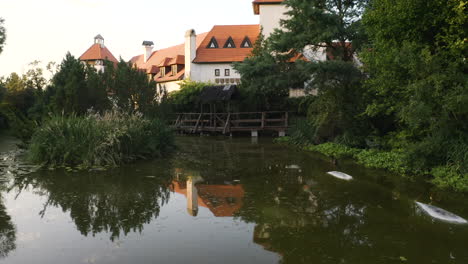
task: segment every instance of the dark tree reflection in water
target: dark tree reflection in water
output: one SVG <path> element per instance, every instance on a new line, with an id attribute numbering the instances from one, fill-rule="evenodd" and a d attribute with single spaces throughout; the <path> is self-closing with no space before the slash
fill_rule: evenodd
<path id="1" fill-rule="evenodd" d="M 7 214 L 6 209 L 3 203 L 3 199 L 4 198 L 0 197 L 0 258 L 8 257 L 8 254 L 16 249 L 16 230 L 14 225 L 12 222 L 11 217 Z"/>
<path id="2" fill-rule="evenodd" d="M 117 238 L 122 234 L 126 235 L 130 232 L 141 232 L 144 224 L 148 224 L 159 215 L 161 206 L 168 202 L 171 193 L 167 188 L 170 181 L 170 175 L 164 173 L 157 177 L 139 177 L 126 175 L 125 171 L 118 170 L 114 176 L 109 173 L 81 173 L 77 175 L 62 173 L 47 173 L 43 172 L 39 175 L 32 174 L 16 179 L 13 186 L 20 192 L 26 188 L 31 187 L 47 199 L 39 214 L 43 217 L 47 214 L 48 207 L 53 206 L 59 207 L 65 212 L 69 213 L 77 228 L 84 235 L 93 235 L 103 232 L 109 233 L 111 241 Z"/>

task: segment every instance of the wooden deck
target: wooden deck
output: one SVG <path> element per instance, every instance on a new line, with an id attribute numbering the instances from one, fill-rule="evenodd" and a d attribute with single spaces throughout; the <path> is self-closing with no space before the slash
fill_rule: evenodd
<path id="1" fill-rule="evenodd" d="M 259 131 L 276 131 L 283 135 L 288 127 L 288 112 L 281 112 L 271 111 L 269 112 L 249 112 L 227 113 L 177 113 L 172 127 L 178 131 L 189 133 L 216 132 L 220 132 L 224 134 L 241 131 L 249 131 L 256 134 Z"/>

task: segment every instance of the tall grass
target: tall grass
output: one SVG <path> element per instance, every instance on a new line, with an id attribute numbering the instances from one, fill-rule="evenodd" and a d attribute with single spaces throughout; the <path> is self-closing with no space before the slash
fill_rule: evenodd
<path id="1" fill-rule="evenodd" d="M 73 115 L 52 117 L 36 130 L 31 139 L 28 152 L 31 161 L 50 166 L 78 166 L 82 167 L 105 166 L 115 166 L 135 160 L 160 156 L 174 146 L 172 132 L 164 123 L 158 120 L 146 120 L 140 113 L 128 114 L 117 110 L 113 110 L 101 114 L 90 112 L 84 117 Z"/>

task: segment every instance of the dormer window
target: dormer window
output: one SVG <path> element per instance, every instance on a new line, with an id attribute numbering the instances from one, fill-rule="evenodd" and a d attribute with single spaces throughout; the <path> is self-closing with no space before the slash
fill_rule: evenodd
<path id="1" fill-rule="evenodd" d="M 165 67 L 160 67 L 160 74 L 161 72 L 160 76 L 163 77 L 165 76 Z"/>
<path id="2" fill-rule="evenodd" d="M 208 48 L 217 48 L 219 47 L 217 42 L 215 38 L 216 37 L 212 37 L 207 47 Z"/>
<path id="3" fill-rule="evenodd" d="M 252 46 L 252 44 L 249 38 L 246 36 L 242 42 L 241 47 L 244 48 L 251 48 Z"/>
<path id="4" fill-rule="evenodd" d="M 224 43 L 224 48 L 235 48 L 235 45 L 233 40 L 232 37 L 229 37 L 225 44 Z"/>
<path id="5" fill-rule="evenodd" d="M 177 74 L 177 65 L 172 65 L 172 74 L 175 75 Z"/>

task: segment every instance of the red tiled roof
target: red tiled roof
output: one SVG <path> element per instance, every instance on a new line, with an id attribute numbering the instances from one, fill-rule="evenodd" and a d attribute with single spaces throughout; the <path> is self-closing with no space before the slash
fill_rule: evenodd
<path id="1" fill-rule="evenodd" d="M 113 54 L 104 46 L 99 45 L 101 44 L 95 43 L 86 51 L 78 58 L 83 61 L 96 60 L 108 60 L 115 63 L 118 63 L 117 59 L 113 56 Z"/>
<path id="2" fill-rule="evenodd" d="M 257 15 L 260 13 L 259 10 L 259 5 L 266 4 L 280 4 L 285 1 L 283 0 L 255 0 L 251 3 L 253 4 L 254 14 L 258 14 Z"/>
<path id="3" fill-rule="evenodd" d="M 147 69 L 147 73 L 152 74 L 157 74 L 159 71 L 159 67 L 155 65 L 152 66 Z"/>
<path id="4" fill-rule="evenodd" d="M 162 78 L 160 73 L 159 71 L 155 76 L 154 79 L 157 82 L 166 82 L 179 80 L 183 79 L 183 77 L 185 73 L 185 69 L 183 69 L 179 71 L 174 75 L 172 72 L 172 71 L 167 74 L 163 77 Z"/>
<path id="5" fill-rule="evenodd" d="M 222 26 L 214 26 L 210 32 L 206 36 L 198 48 L 196 57 L 193 62 L 198 63 L 209 63 L 232 62 L 239 62 L 244 60 L 248 56 L 249 56 L 253 48 L 241 48 L 241 44 L 247 35 L 253 45 L 255 42 L 260 32 L 260 25 L 224 25 Z M 232 38 L 236 48 L 222 48 L 230 36 Z M 215 38 L 220 48 L 207 48 L 208 44 L 213 36 Z"/>
<path id="6" fill-rule="evenodd" d="M 164 58 L 157 66 L 161 67 L 164 66 L 168 66 L 172 65 L 170 63 L 172 60 L 172 58 L 168 57 Z"/>
<path id="7" fill-rule="evenodd" d="M 145 70 L 151 69 L 152 66 L 157 66 L 161 64 L 167 58 L 176 58 L 177 61 L 182 62 L 179 56 L 184 56 L 185 50 L 185 45 L 183 44 L 174 46 L 154 51 L 149 58 L 145 64 L 143 54 L 139 55 L 133 57 L 130 61 L 132 63 L 138 68 L 147 69 Z M 197 34 L 196 42 L 197 48 L 201 43 L 205 37 L 208 33 Z"/>
<path id="8" fill-rule="evenodd" d="M 185 64 L 185 56 L 183 55 L 177 55 L 176 57 L 172 58 L 170 62 L 169 61 L 169 65 L 180 64 Z"/>

